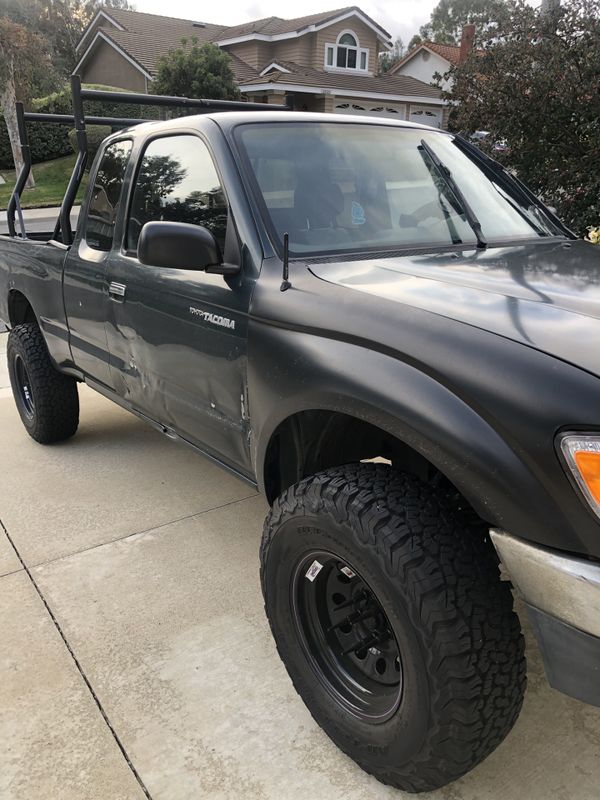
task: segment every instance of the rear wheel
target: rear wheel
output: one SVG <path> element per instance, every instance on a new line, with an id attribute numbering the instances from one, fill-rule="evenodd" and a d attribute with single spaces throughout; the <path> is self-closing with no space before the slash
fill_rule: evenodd
<path id="1" fill-rule="evenodd" d="M 40 443 L 47 444 L 68 438 L 76 432 L 79 419 L 79 404 L 76 380 L 59 372 L 53 366 L 40 330 L 36 323 L 25 323 L 16 326 L 10 331 L 7 348 L 7 356 L 9 373 L 14 399 L 22 421 L 30 436 Z"/>
<path id="2" fill-rule="evenodd" d="M 500 581 L 495 555 L 481 524 L 465 521 L 430 485 L 386 467 L 360 464 L 329 470 L 291 487 L 276 501 L 266 521 L 261 552 L 261 572 L 266 611 L 282 659 L 300 695 L 318 723 L 345 753 L 381 781 L 407 791 L 432 791 L 463 775 L 488 755 L 507 735 L 520 712 L 525 684 L 524 644 L 508 585 Z"/>

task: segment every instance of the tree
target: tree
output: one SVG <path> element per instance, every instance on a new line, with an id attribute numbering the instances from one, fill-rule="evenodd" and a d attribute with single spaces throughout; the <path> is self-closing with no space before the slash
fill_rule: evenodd
<path id="1" fill-rule="evenodd" d="M 407 50 L 409 52 L 419 45 L 423 42 L 423 37 L 419 34 L 414 34 L 412 38 L 410 39 Z"/>
<path id="2" fill-rule="evenodd" d="M 126 0 L 38 0 L 27 5 L 31 6 L 38 5 L 37 19 L 35 23 L 51 44 L 54 65 L 61 75 L 65 76 L 70 75 L 77 62 L 76 47 L 86 27 L 100 8 L 105 7 L 132 10 L 132 5 Z M 0 0 L 0 2 L 16 2 L 16 0 Z"/>
<path id="3" fill-rule="evenodd" d="M 23 165 L 15 106 L 18 92 L 21 99 L 25 97 L 31 87 L 31 77 L 36 67 L 46 60 L 43 54 L 45 50 L 43 39 L 20 24 L 14 22 L 7 17 L 0 17 L 0 109 L 5 119 L 16 169 L 20 171 Z M 35 185 L 31 172 L 27 185 L 30 189 Z"/>
<path id="4" fill-rule="evenodd" d="M 476 35 L 478 42 L 482 40 L 504 5 L 504 0 L 441 0 L 433 10 L 429 22 L 420 28 L 418 45 L 422 40 L 430 40 L 442 43 L 459 45 L 462 31 L 464 25 L 472 23 L 476 25 Z M 415 46 L 415 36 L 409 46 Z"/>
<path id="5" fill-rule="evenodd" d="M 379 59 L 379 72 L 382 74 L 388 71 L 392 65 L 398 61 L 404 56 L 406 50 L 401 38 L 397 37 L 395 40 L 391 51 L 385 51 L 380 54 Z"/>
<path id="6" fill-rule="evenodd" d="M 199 44 L 195 37 L 190 40 L 183 39 L 180 47 L 159 58 L 157 62 L 157 74 L 152 87 L 155 93 L 186 97 L 190 96 L 198 98 L 223 99 L 237 99 L 240 95 L 231 66 L 231 57 L 215 45 L 208 43 Z"/>
<path id="7" fill-rule="evenodd" d="M 463 64 L 452 69 L 453 87 L 444 95 L 452 104 L 450 124 L 454 129 L 470 132 L 483 129 L 490 131 L 489 143 L 505 138 L 508 146 L 505 152 L 493 155 L 512 170 L 550 205 L 555 206 L 566 223 L 581 235 L 600 220 L 600 171 L 597 164 L 600 147 L 600 92 L 598 86 L 600 71 L 600 0 L 569 0 L 545 13 L 528 6 L 524 0 L 509 0 L 500 14 L 495 28 L 481 53 L 472 53 Z"/>

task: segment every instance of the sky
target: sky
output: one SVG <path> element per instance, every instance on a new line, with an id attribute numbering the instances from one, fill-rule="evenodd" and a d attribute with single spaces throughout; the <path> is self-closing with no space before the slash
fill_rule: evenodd
<path id="1" fill-rule="evenodd" d="M 162 0 L 134 0 L 135 9 L 139 11 L 220 24 L 231 25 L 270 16 L 292 18 L 355 4 L 350 0 L 279 0 L 223 0 L 217 3 L 202 3 L 197 0 L 171 0 L 167 3 Z M 368 15 L 387 30 L 394 39 L 400 35 L 405 45 L 428 19 L 438 0 L 421 0 L 417 3 L 412 0 L 361 0 L 357 5 Z"/>

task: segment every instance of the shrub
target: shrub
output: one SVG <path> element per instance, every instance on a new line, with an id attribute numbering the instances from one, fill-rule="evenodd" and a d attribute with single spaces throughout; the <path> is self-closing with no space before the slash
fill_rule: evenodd
<path id="1" fill-rule="evenodd" d="M 28 135 L 34 164 L 71 154 L 73 150 L 69 135 L 70 126 L 28 123 Z M 134 103 L 124 104 L 107 101 L 85 101 L 86 114 L 97 116 L 115 116 L 142 119 L 158 118 L 158 110 L 152 107 L 142 106 Z M 42 113 L 72 114 L 71 91 L 69 85 L 47 96 L 32 101 L 31 110 Z M 10 143 L 3 116 L 0 111 L 0 169 L 10 169 L 14 167 Z M 88 84 L 86 88 L 120 91 L 127 91 L 113 87 Z M 88 126 L 88 138 L 90 138 L 90 126 Z"/>
<path id="2" fill-rule="evenodd" d="M 92 125 L 86 126 L 87 136 L 87 150 L 88 156 L 86 166 L 86 171 L 89 171 L 95 156 L 103 140 L 112 133 L 110 126 Z M 69 131 L 68 138 L 73 152 L 78 152 L 76 131 L 73 129 Z"/>

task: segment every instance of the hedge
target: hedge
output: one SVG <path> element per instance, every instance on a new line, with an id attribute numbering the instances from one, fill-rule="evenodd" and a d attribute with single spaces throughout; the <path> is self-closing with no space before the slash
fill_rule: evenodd
<path id="1" fill-rule="evenodd" d="M 112 131 L 109 126 L 91 125 L 86 125 L 87 139 L 87 151 L 88 155 L 86 169 L 89 171 L 96 153 L 103 141 Z M 77 138 L 76 131 L 73 129 L 69 131 L 69 141 L 73 152 L 77 152 Z"/>
<path id="2" fill-rule="evenodd" d="M 33 164 L 72 154 L 73 148 L 69 139 L 70 126 L 28 123 L 28 132 Z M 98 116 L 115 116 L 147 119 L 158 117 L 158 109 L 136 104 L 124 104 L 107 101 L 86 101 L 85 110 L 87 114 Z M 33 101 L 30 105 L 33 111 L 49 113 L 72 114 L 70 87 L 65 86 L 62 90 Z M 3 116 L 0 111 L 0 169 L 13 169 L 14 165 L 7 131 Z M 126 91 L 113 87 L 88 84 L 86 88 L 121 91 Z"/>

